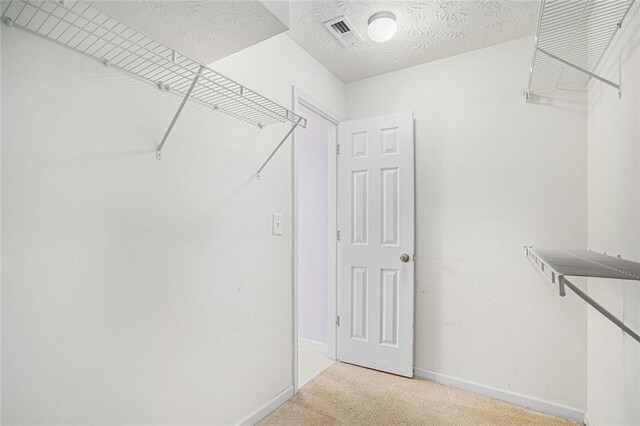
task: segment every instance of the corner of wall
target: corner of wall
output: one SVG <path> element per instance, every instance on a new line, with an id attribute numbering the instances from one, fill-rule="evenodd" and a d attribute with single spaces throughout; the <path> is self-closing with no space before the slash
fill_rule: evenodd
<path id="1" fill-rule="evenodd" d="M 622 27 L 611 43 L 598 68 L 598 74 L 614 81 L 621 79 L 622 95 L 619 99 L 616 89 L 594 80 L 589 84 L 588 125 L 588 247 L 596 251 L 621 254 L 623 258 L 640 261 L 640 121 L 640 78 L 640 2 L 635 2 L 623 22 Z M 622 332 L 599 313 L 590 308 L 588 316 L 587 386 L 588 398 L 586 424 L 640 424 L 640 344 Z M 640 330 L 640 289 L 637 282 L 614 280 L 589 279 L 588 289 L 591 296 L 636 331 Z"/>

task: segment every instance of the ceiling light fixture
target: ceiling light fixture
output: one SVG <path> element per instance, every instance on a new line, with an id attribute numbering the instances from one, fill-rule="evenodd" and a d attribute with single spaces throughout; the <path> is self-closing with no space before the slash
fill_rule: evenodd
<path id="1" fill-rule="evenodd" d="M 384 11 L 383 11 L 372 14 L 368 21 L 368 29 L 367 31 L 369 36 L 373 41 L 381 43 L 389 40 L 393 37 L 397 30 L 396 16 L 392 12 Z"/>

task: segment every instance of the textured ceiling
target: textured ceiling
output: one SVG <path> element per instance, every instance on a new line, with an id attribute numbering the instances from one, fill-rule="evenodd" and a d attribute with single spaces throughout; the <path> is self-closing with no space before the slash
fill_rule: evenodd
<path id="1" fill-rule="evenodd" d="M 322 1 L 291 1 L 290 6 L 290 37 L 345 83 L 415 65 L 487 46 L 534 34 L 539 10 L 539 1 L 486 0 L 430 1 L 365 1 L 326 0 Z M 368 39 L 366 31 L 368 18 L 374 13 L 383 10 L 392 12 L 397 16 L 398 30 L 393 39 L 381 44 Z M 346 14 L 365 41 L 345 50 L 324 26 L 323 22 Z"/>
<path id="2" fill-rule="evenodd" d="M 129 0 L 127 1 L 94 1 L 90 3 L 110 15 L 128 24 L 202 63 L 208 64 L 287 30 L 286 26 L 259 1 L 240 0 L 236 1 L 183 1 Z"/>

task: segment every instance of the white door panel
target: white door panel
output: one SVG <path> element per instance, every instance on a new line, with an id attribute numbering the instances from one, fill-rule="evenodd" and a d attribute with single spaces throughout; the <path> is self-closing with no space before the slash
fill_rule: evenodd
<path id="1" fill-rule="evenodd" d="M 338 226 L 340 237 L 338 245 L 338 313 L 340 320 L 338 331 L 338 358 L 343 361 L 371 368 L 411 377 L 413 372 L 414 262 L 414 145 L 412 112 L 347 121 L 338 125 L 338 142 L 341 148 L 338 163 Z M 406 253 L 410 259 L 405 263 L 400 259 Z"/>

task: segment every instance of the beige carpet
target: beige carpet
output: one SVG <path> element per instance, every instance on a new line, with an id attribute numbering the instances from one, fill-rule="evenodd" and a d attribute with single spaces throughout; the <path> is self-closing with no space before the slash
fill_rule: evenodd
<path id="1" fill-rule="evenodd" d="M 578 423 L 523 408 L 430 381 L 406 378 L 337 362 L 302 388 L 297 395 L 262 421 L 261 425 L 473 425 L 577 425 Z"/>

